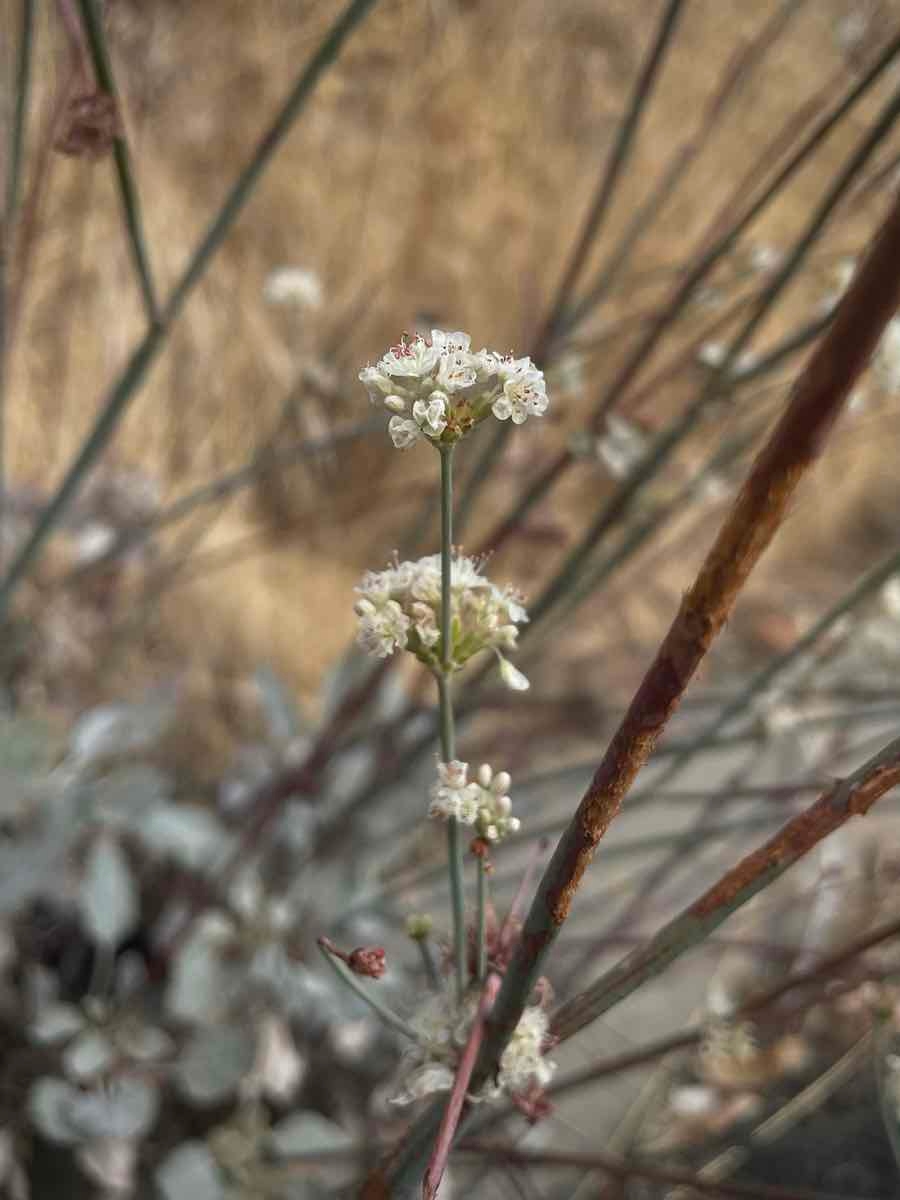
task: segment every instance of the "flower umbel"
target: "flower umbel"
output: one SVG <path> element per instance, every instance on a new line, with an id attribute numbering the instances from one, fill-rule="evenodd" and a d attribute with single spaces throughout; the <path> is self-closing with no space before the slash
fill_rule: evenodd
<path id="1" fill-rule="evenodd" d="M 508 772 L 494 773 L 489 764 L 482 764 L 474 780 L 468 781 L 468 764 L 459 761 L 438 764 L 438 779 L 431 789 L 430 817 L 447 819 L 453 817 L 465 825 L 474 827 L 479 837 L 490 843 L 496 844 L 519 830 L 521 824 L 520 819 L 511 815 L 512 803 L 508 793 L 511 781 Z"/>
<path id="2" fill-rule="evenodd" d="M 375 657 L 387 657 L 398 649 L 407 649 L 434 672 L 442 669 L 444 657 L 440 631 L 441 574 L 440 555 L 431 555 L 414 562 L 396 562 L 382 572 L 367 572 L 358 588 L 355 609 L 359 622 L 358 641 L 364 650 Z M 498 587 L 482 574 L 480 561 L 457 554 L 451 564 L 451 619 L 452 643 L 448 657 L 452 669 L 457 670 L 481 650 L 493 650 L 499 657 L 504 683 L 520 690 L 528 685 L 527 679 L 506 661 L 501 651 L 515 649 L 519 626 L 528 620 L 521 596 L 512 587 Z"/>
<path id="3" fill-rule="evenodd" d="M 409 342 L 404 337 L 373 366 L 365 366 L 358 375 L 373 403 L 381 403 L 392 414 L 387 429 L 396 448 L 405 449 L 425 437 L 434 443 L 453 444 L 492 413 L 498 420 L 509 420 L 522 425 L 530 415 L 543 415 L 549 404 L 543 373 L 527 357 L 515 358 L 484 349 L 472 352 L 468 333 L 432 330 L 430 340 L 418 335 Z"/>

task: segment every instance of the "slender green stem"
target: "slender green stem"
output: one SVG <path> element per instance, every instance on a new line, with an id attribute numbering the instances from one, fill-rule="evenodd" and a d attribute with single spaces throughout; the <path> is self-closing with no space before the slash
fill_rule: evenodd
<path id="1" fill-rule="evenodd" d="M 486 926 L 488 880 L 487 861 L 483 858 L 479 858 L 477 869 L 477 980 L 480 986 L 484 983 L 487 971 L 487 949 Z"/>
<path id="2" fill-rule="evenodd" d="M 618 127 L 617 135 L 585 220 L 579 240 L 574 248 L 547 319 L 546 329 L 539 339 L 543 349 L 556 333 L 566 304 L 586 265 L 591 248 L 598 236 L 610 207 L 619 180 L 631 154 L 642 117 L 653 94 L 660 70 L 672 41 L 684 5 L 682 0 L 669 0 L 664 9 L 653 40 L 635 83 L 628 108 Z"/>
<path id="3" fill-rule="evenodd" d="M 59 487 L 17 553 L 0 585 L 0 620 L 4 615 L 14 590 L 30 570 L 49 537 L 113 435 L 166 340 L 170 329 L 249 199 L 263 173 L 300 114 L 319 79 L 335 59 L 344 42 L 375 4 L 376 0 L 351 0 L 324 38 L 297 81 L 276 118 L 260 141 L 198 245 L 160 314 L 158 322 L 150 326 L 132 354 L 106 400 L 94 426 L 84 442 Z"/>
<path id="4" fill-rule="evenodd" d="M 429 987 L 436 992 L 441 992 L 441 984 L 430 943 L 427 938 L 418 938 L 416 942 L 419 950 Z"/>
<path id="5" fill-rule="evenodd" d="M 452 619 L 451 590 L 453 519 L 453 445 L 439 447 L 441 467 L 441 602 L 440 623 L 442 664 L 440 671 L 436 673 L 439 699 L 441 752 L 443 761 L 447 764 L 455 759 L 455 745 L 451 677 L 453 668 L 452 657 Z M 453 916 L 453 933 L 457 994 L 461 1000 L 466 987 L 466 939 L 463 885 L 463 855 L 462 834 L 457 818 L 450 816 L 447 821 L 448 866 Z"/>
<path id="6" fill-rule="evenodd" d="M 159 319 L 160 310 L 151 272 L 148 249 L 143 227 L 134 169 L 128 144 L 121 131 L 122 113 L 116 88 L 102 20 L 97 8 L 96 0 L 77 0 L 98 86 L 112 99 L 115 105 L 119 129 L 114 139 L 113 147 L 115 166 L 131 251 L 140 286 L 147 320 L 152 325 Z"/>
<path id="7" fill-rule="evenodd" d="M 342 983 L 348 987 L 390 1027 L 413 1041 L 418 1041 L 416 1033 L 403 1019 L 360 983 L 359 979 L 333 954 L 320 942 L 319 947 L 323 957 Z"/>

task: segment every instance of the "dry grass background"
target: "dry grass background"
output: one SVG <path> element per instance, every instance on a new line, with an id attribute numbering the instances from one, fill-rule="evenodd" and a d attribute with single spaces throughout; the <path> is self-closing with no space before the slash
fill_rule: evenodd
<path id="1" fill-rule="evenodd" d="M 168 498 L 244 461 L 279 428 L 281 438 L 313 433 L 364 415 L 365 400 L 354 371 L 425 313 L 446 327 L 469 329 L 479 344 L 525 347 L 551 297 L 659 13 L 656 0 L 385 0 L 350 43 L 290 137 L 192 301 L 115 441 L 109 460 L 157 479 Z M 344 451 L 325 478 L 299 468 L 201 521 L 197 561 L 162 596 L 150 635 L 101 685 L 115 689 L 178 664 L 196 663 L 204 678 L 232 678 L 267 658 L 307 696 L 351 633 L 350 589 L 363 568 L 383 561 L 432 481 L 428 456 L 412 453 L 401 460 L 378 438 Z M 323 0 L 110 0 L 110 36 L 138 172 L 153 267 L 163 290 L 170 286 L 257 137 L 340 6 Z M 45 160 L 9 370 L 9 457 L 12 482 L 46 495 L 70 459 L 143 325 L 110 164 L 49 154 Z M 834 32 L 846 17 L 865 11 L 875 38 L 900 18 L 899 0 L 813 0 L 753 77 L 637 254 L 632 275 L 679 262 L 767 135 L 830 78 L 838 95 L 854 71 Z M 795 610 L 818 605 L 831 580 L 895 530 L 900 498 L 896 415 L 872 410 L 840 432 L 743 613 L 765 624 L 788 596 Z M 692 131 L 725 64 L 777 8 L 773 0 L 692 0 L 597 254 L 605 255 L 670 155 Z M 575 470 L 497 569 L 534 590 L 536 552 L 550 566 L 610 486 L 600 470 Z M 558 392 L 551 425 L 515 438 L 501 484 L 486 495 L 483 525 L 580 421 L 597 393 L 591 382 L 620 358 L 632 334 L 626 323 L 578 392 Z M 754 240 L 788 246 L 896 77 L 846 120 L 754 232 Z M 68 70 L 69 50 L 53 4 L 40 11 L 27 189 L 41 168 L 38 148 Z M 628 619 L 639 634 L 668 621 L 673 597 L 714 529 L 712 510 L 665 568 Z M 302 324 L 265 305 L 261 289 L 270 270 L 288 264 L 313 268 L 323 279 L 326 302 Z M 846 207 L 822 250 L 822 264 L 859 245 L 875 223 L 877 198 Z M 823 264 L 765 326 L 759 345 L 771 340 L 832 285 Z M 619 320 L 663 293 L 633 280 L 620 287 L 601 319 Z M 640 412 L 650 426 L 681 406 L 698 376 L 687 374 Z M 306 371 L 324 382 L 287 413 L 284 399 Z M 51 555 L 41 572 L 44 603 L 63 564 Z M 89 653 L 82 673 L 97 684 L 97 660 Z M 614 619 L 617 589 L 603 608 Z"/>

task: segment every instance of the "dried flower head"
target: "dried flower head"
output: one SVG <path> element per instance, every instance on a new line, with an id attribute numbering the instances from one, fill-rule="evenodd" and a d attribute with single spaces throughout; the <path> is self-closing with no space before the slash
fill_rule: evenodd
<path id="1" fill-rule="evenodd" d="M 511 419 L 515 424 L 523 424 L 529 415 L 542 415 L 549 405 L 543 373 L 527 357 L 515 358 L 484 349 L 475 352 L 470 349 L 470 336 L 464 333 L 432 330 L 430 340 L 420 335 L 391 347 L 375 366 L 365 366 L 358 375 L 373 403 L 380 403 L 392 414 L 387 428 L 395 447 L 403 449 L 424 438 L 435 443 L 453 444 L 491 414 L 499 420 Z"/>
<path id="2" fill-rule="evenodd" d="M 381 947 L 360 947 L 351 951 L 346 961 L 350 969 L 354 974 L 375 979 L 381 978 L 386 970 L 386 950 Z"/>
<path id="3" fill-rule="evenodd" d="M 399 649 L 407 649 L 435 672 L 442 668 L 444 653 L 440 632 L 441 574 L 440 555 L 431 555 L 414 562 L 396 562 L 382 572 L 367 572 L 356 590 L 360 597 L 354 605 L 359 622 L 358 642 L 367 653 L 383 659 Z M 511 587 L 499 588 L 482 574 L 480 561 L 457 554 L 451 562 L 451 623 L 453 643 L 448 656 L 452 670 L 458 670 L 477 653 L 488 648 L 498 655 L 502 677 L 507 686 L 520 690 L 528 687 L 528 680 L 506 661 L 501 651 L 515 648 L 519 625 L 528 620 L 520 595 Z"/>
<path id="4" fill-rule="evenodd" d="M 449 1091 L 453 1084 L 458 1063 L 478 1007 L 478 996 L 470 996 L 459 1007 L 445 995 L 431 996 L 411 1019 L 410 1024 L 417 1036 L 417 1043 L 407 1055 L 401 1070 L 401 1083 L 391 1100 L 397 1104 L 408 1104 L 438 1092 Z M 550 1082 L 557 1065 L 544 1056 L 549 1028 L 547 1014 L 541 1007 L 533 1006 L 525 1009 L 501 1058 L 497 1075 L 472 1100 L 496 1099 L 502 1095 L 525 1096 L 533 1107 L 539 1092 Z"/>
<path id="5" fill-rule="evenodd" d="M 54 149 L 67 156 L 99 159 L 112 151 L 116 138 L 121 136 L 121 126 L 115 99 L 104 92 L 96 92 L 74 96 L 68 101 L 59 131 L 54 142 Z"/>

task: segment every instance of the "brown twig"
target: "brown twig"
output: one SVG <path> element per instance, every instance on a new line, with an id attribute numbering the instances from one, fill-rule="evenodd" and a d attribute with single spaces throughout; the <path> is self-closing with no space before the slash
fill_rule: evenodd
<path id="1" fill-rule="evenodd" d="M 647 945 L 635 950 L 587 990 L 560 1007 L 554 1018 L 554 1029 L 559 1037 L 567 1039 L 655 975 L 692 945 L 696 945 L 740 907 L 774 880 L 852 816 L 864 815 L 874 803 L 900 782 L 900 739 L 896 739 L 845 780 L 837 781 L 817 801 L 793 819 L 763 845 L 746 856 L 718 880 L 702 896 L 660 930 Z"/>
<path id="2" fill-rule="evenodd" d="M 702 1195 L 737 1200 L 851 1200 L 847 1195 L 837 1196 L 817 1191 L 707 1179 L 694 1173 L 674 1168 L 654 1166 L 603 1154 L 578 1152 L 559 1152 L 525 1149 L 505 1143 L 472 1140 L 460 1143 L 459 1152 L 483 1156 L 502 1163 L 552 1167 L 573 1167 L 602 1171 L 618 1179 L 634 1178 L 667 1185 L 686 1186 Z"/>

